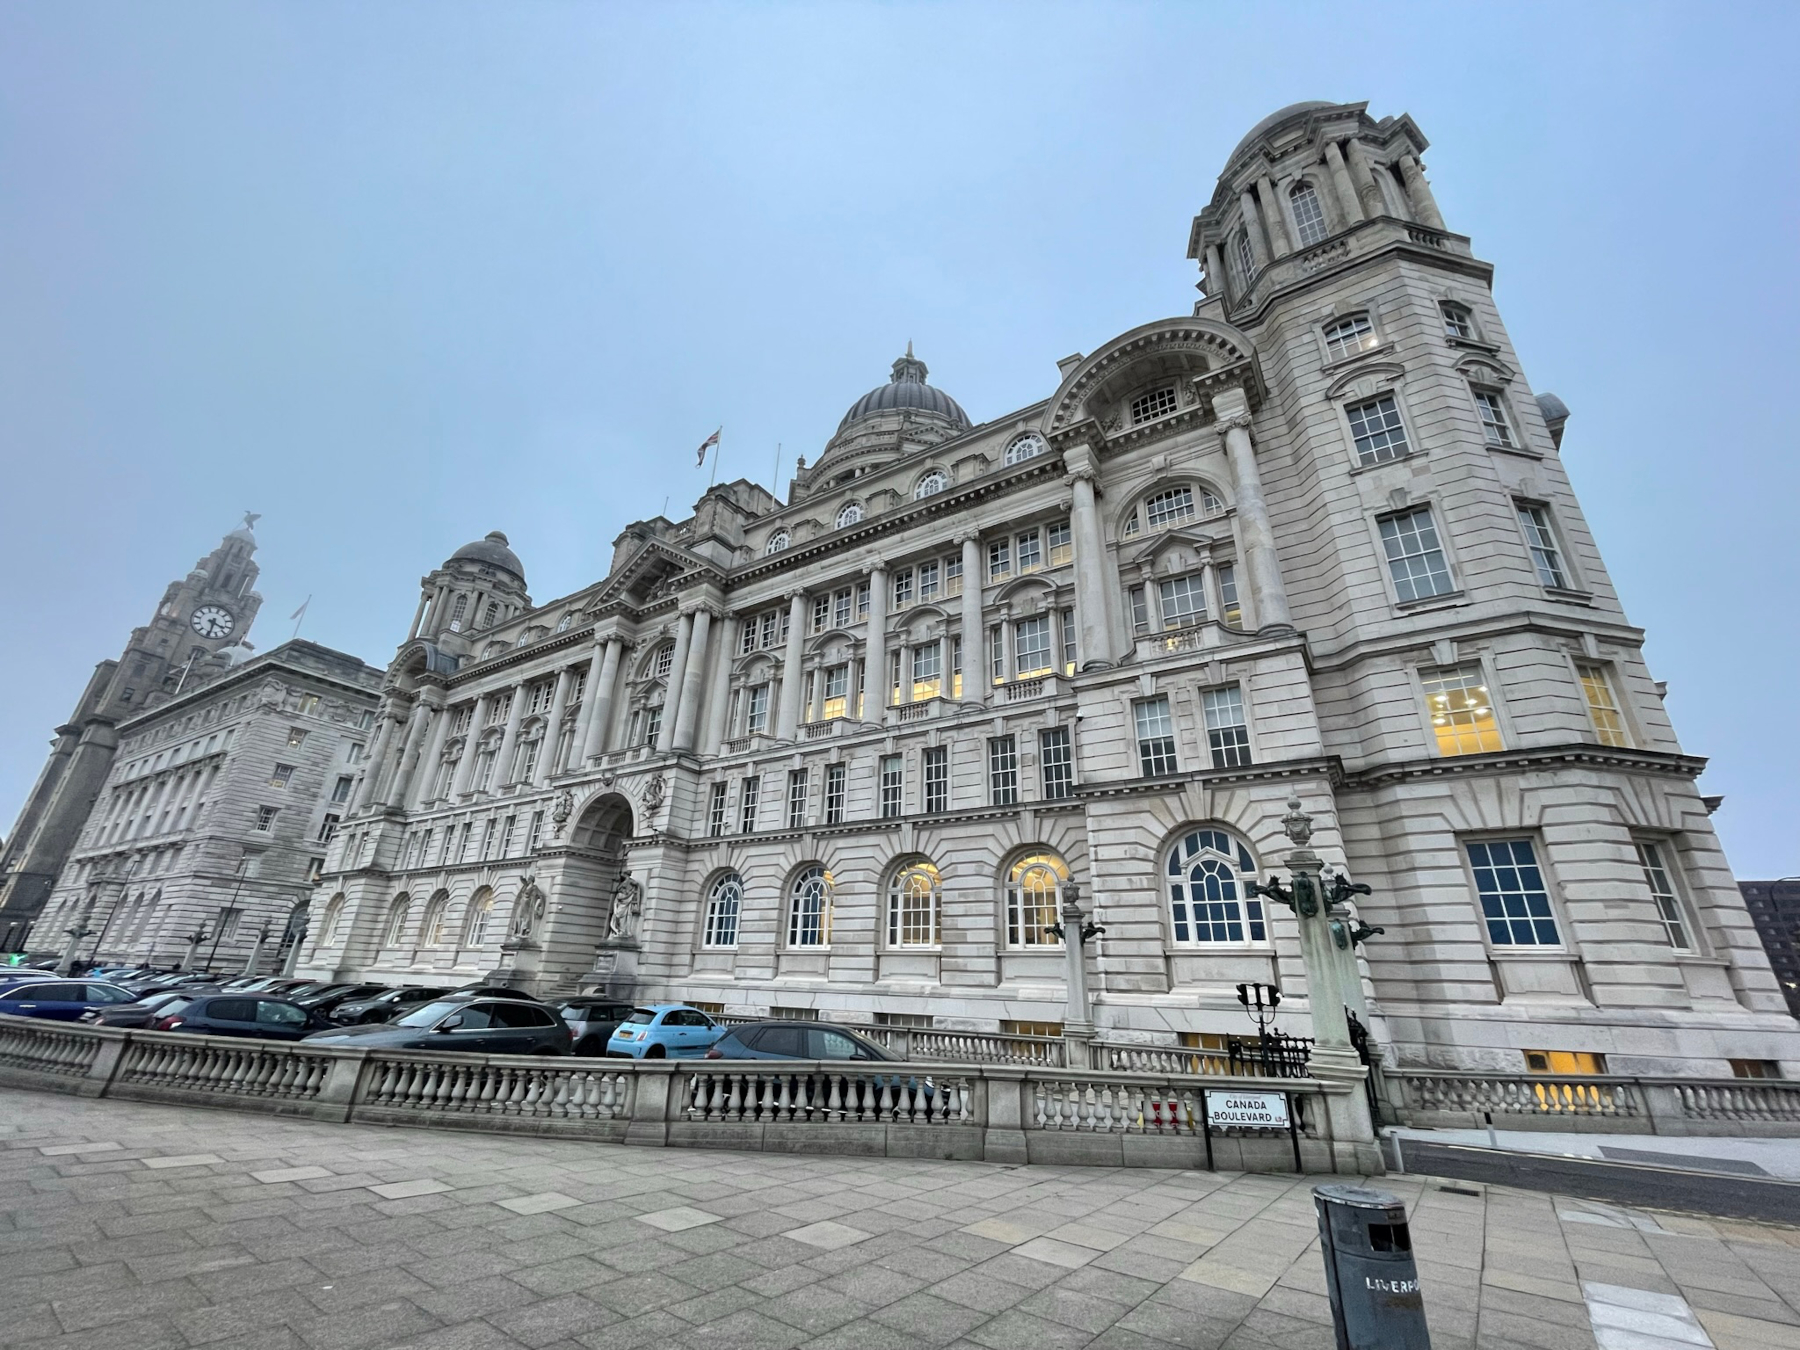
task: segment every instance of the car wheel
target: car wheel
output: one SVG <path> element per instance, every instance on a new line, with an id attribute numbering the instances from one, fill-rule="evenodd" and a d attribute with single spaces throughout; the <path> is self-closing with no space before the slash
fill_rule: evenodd
<path id="1" fill-rule="evenodd" d="M 666 1053 L 665 1048 L 661 1045 L 652 1045 L 646 1049 L 644 1057 L 648 1059 L 661 1059 L 666 1057 Z"/>
<path id="2" fill-rule="evenodd" d="M 587 1038 L 577 1043 L 572 1050 L 576 1056 L 593 1057 L 601 1055 L 604 1051 L 604 1044 L 595 1038 Z"/>

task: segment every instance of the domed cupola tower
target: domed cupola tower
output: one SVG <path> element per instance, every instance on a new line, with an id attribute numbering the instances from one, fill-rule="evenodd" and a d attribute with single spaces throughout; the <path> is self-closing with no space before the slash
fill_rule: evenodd
<path id="1" fill-rule="evenodd" d="M 444 646 L 453 636 L 491 628 L 532 607 L 522 565 L 503 532 L 491 531 L 484 538 L 459 547 L 439 568 L 421 580 L 422 594 L 409 640 L 421 637 Z"/>
<path id="2" fill-rule="evenodd" d="M 905 354 L 894 361 L 889 381 L 867 392 L 850 407 L 816 464 L 800 473 L 797 483 L 804 491 L 838 486 L 916 450 L 947 440 L 972 428 L 971 420 L 954 398 L 927 382 L 928 367 L 914 355 L 910 341 Z"/>

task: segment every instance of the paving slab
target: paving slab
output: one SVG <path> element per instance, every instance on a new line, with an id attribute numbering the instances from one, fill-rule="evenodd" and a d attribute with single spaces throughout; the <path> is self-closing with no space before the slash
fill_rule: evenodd
<path id="1" fill-rule="evenodd" d="M 640 1149 L 584 1142 L 323 1123 L 1 1090 L 0 1189 L 0 1344 L 48 1350 L 256 1346 L 256 1350 L 634 1350 L 638 1347 L 742 1346 L 781 1350 L 970 1350 L 1303 1350 L 1332 1343 L 1309 1190 L 1322 1178 Z M 1443 1350 L 1691 1350 L 1785 1350 L 1800 1346 L 1800 1229 L 1407 1176 L 1380 1180 L 1410 1206 L 1433 1341 Z"/>

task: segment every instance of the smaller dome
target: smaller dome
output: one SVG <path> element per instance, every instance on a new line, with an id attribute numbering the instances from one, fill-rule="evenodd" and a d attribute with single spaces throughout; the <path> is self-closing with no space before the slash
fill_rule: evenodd
<path id="1" fill-rule="evenodd" d="M 1554 393 L 1547 392 L 1537 395 L 1536 401 L 1542 415 L 1547 423 L 1554 424 L 1564 421 L 1569 417 L 1570 411 L 1564 401 Z"/>
<path id="2" fill-rule="evenodd" d="M 523 582 L 524 578 L 523 566 L 509 546 L 508 537 L 501 531 L 491 531 L 481 540 L 464 545 L 452 554 L 446 565 L 461 560 L 474 561 L 506 570 Z"/>
<path id="3" fill-rule="evenodd" d="M 1307 112 L 1335 106 L 1331 101 L 1311 100 L 1293 103 L 1282 108 L 1261 119 L 1239 142 L 1227 162 L 1234 160 L 1262 135 L 1291 118 Z"/>
<path id="4" fill-rule="evenodd" d="M 844 416 L 838 429 L 840 434 L 855 421 L 884 412 L 905 409 L 936 415 L 960 429 L 967 429 L 971 424 L 964 410 L 947 394 L 926 382 L 928 371 L 924 363 L 916 358 L 909 342 L 906 355 L 894 361 L 889 382 L 872 390 L 857 401 Z"/>

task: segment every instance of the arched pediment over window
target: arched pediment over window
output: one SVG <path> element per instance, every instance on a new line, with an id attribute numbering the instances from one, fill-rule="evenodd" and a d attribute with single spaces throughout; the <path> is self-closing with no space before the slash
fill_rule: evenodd
<path id="1" fill-rule="evenodd" d="M 1108 432 L 1129 430 L 1135 405 L 1138 417 L 1147 422 L 1168 415 L 1164 390 L 1174 397 L 1173 414 L 1199 407 L 1199 388 L 1209 385 L 1244 382 L 1257 396 L 1256 348 L 1239 330 L 1217 321 L 1197 318 L 1176 318 L 1146 324 L 1114 339 L 1072 369 L 1048 406 L 1042 428 L 1052 439 L 1082 423 L 1094 423 Z"/>

